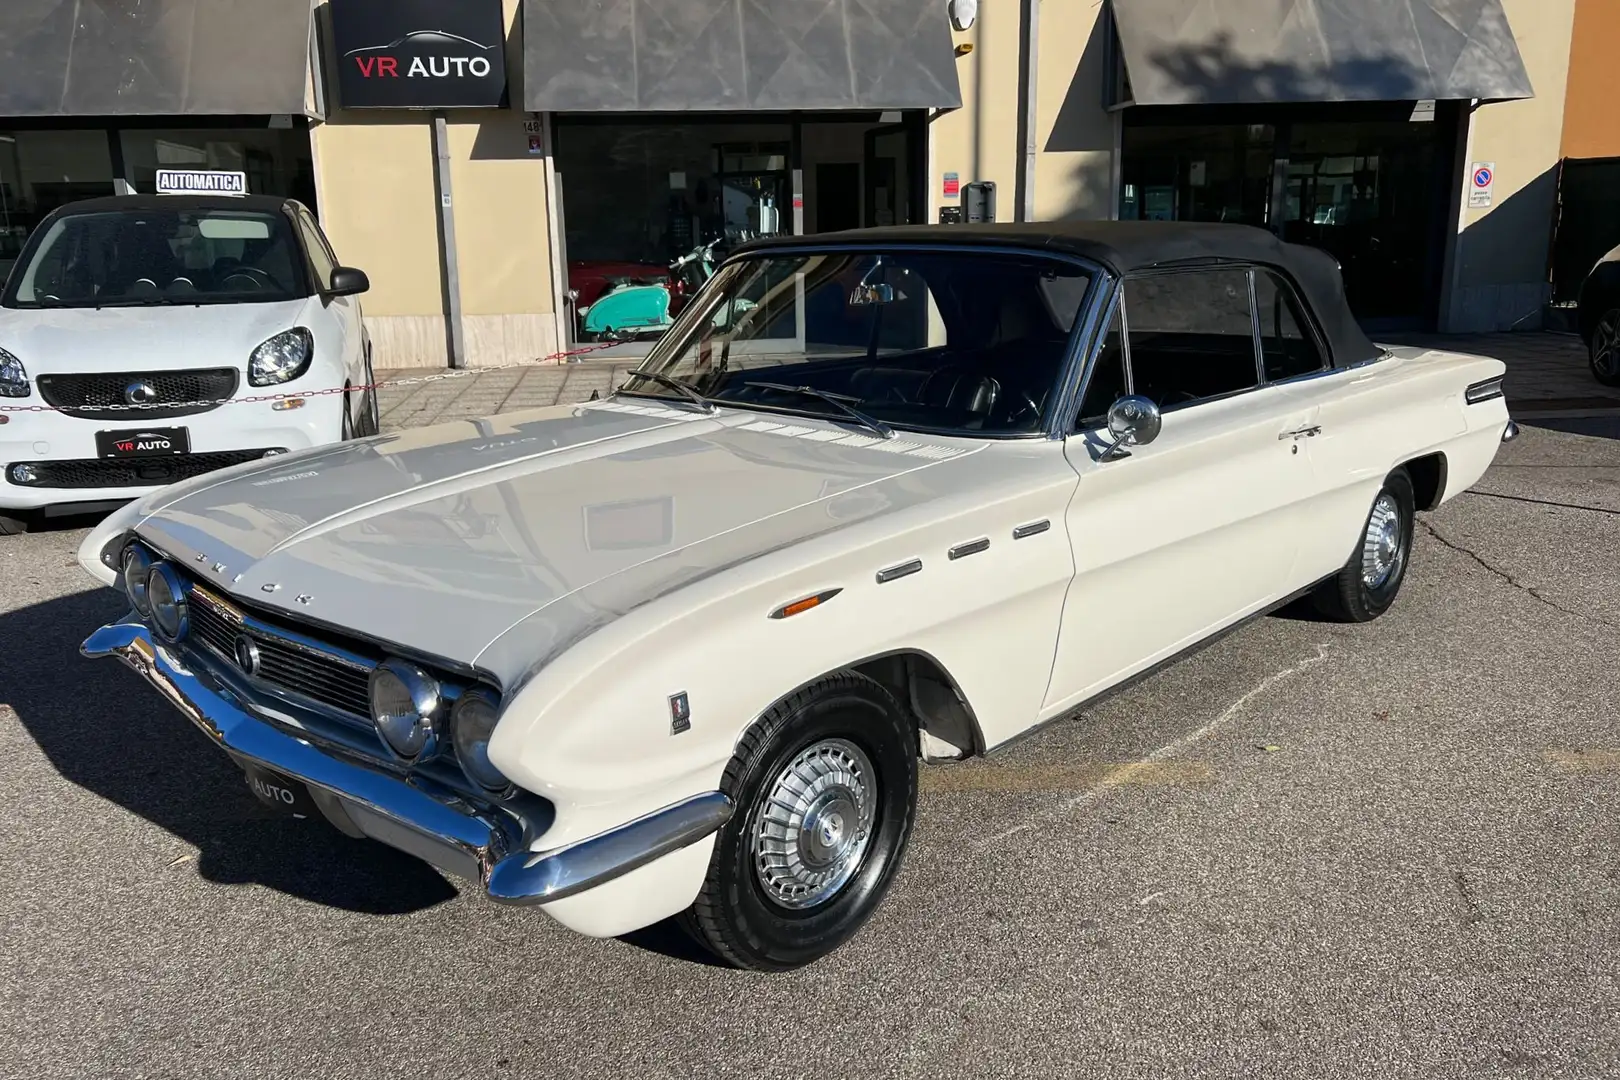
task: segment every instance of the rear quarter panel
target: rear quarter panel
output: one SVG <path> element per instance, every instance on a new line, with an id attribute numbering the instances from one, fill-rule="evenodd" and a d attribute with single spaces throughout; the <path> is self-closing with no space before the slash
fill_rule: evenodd
<path id="1" fill-rule="evenodd" d="M 1301 585 L 1336 571 L 1351 554 L 1377 491 L 1391 471 L 1404 463 L 1436 453 L 1444 457 L 1442 502 L 1476 483 L 1493 460 L 1509 415 L 1502 398 L 1467 406 L 1464 395 L 1468 385 L 1504 375 L 1505 365 L 1493 358 L 1423 349 L 1395 349 L 1387 359 L 1296 384 L 1297 393 L 1317 403 L 1321 434 L 1307 443 L 1317 481 L 1302 563 Z"/>

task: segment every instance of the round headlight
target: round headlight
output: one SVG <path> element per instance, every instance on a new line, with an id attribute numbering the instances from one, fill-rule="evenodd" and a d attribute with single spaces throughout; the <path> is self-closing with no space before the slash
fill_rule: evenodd
<path id="1" fill-rule="evenodd" d="M 168 563 L 158 562 L 151 567 L 147 577 L 146 596 L 152 622 L 161 636 L 171 642 L 177 642 L 184 637 L 188 627 L 187 605 L 181 580 L 177 572 Z"/>
<path id="2" fill-rule="evenodd" d="M 152 558 L 146 550 L 138 545 L 132 544 L 123 552 L 122 569 L 124 586 L 127 596 L 135 611 L 143 617 L 150 617 L 151 611 L 148 600 L 148 578 L 152 564 Z"/>
<path id="3" fill-rule="evenodd" d="M 452 713 L 453 739 L 456 756 L 465 775 L 475 784 L 493 793 L 501 793 L 510 787 L 510 781 L 489 761 L 488 745 L 498 719 L 498 703 L 492 694 L 481 690 L 469 690 L 461 695 Z"/>
<path id="4" fill-rule="evenodd" d="M 389 659 L 374 670 L 370 678 L 370 698 L 374 725 L 386 746 L 402 758 L 412 760 L 428 750 L 434 740 L 434 723 L 440 710 L 441 696 L 438 682 L 419 667 L 399 659 Z"/>

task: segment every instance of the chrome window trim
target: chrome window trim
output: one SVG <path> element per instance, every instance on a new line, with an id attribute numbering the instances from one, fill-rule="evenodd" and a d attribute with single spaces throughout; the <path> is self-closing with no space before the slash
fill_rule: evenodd
<path id="1" fill-rule="evenodd" d="M 804 255 L 846 254 L 862 252 L 919 252 L 1030 257 L 1075 266 L 1085 271 L 1091 278 L 1086 298 L 1069 332 L 1063 356 L 1039 424 L 1033 431 L 997 434 L 891 425 L 898 431 L 980 441 L 1063 440 L 1065 426 L 1061 421 L 1078 397 L 1069 392 L 1073 387 L 1077 364 L 1083 361 L 1086 341 L 1095 336 L 1099 292 L 1114 275 L 1101 264 L 1084 257 L 1016 243 L 996 244 L 947 243 L 887 243 L 859 241 L 848 243 L 770 244 L 731 255 L 721 261 L 701 292 L 689 302 L 670 330 L 655 344 L 641 364 L 627 374 L 627 378 L 640 369 L 659 370 L 687 348 L 694 333 L 710 319 L 709 305 L 696 303 L 730 269 L 748 261 Z M 752 413 L 752 403 L 716 399 L 718 405 Z M 823 414 L 805 413 L 819 418 Z"/>
<path id="2" fill-rule="evenodd" d="M 1308 335 L 1318 355 L 1321 366 L 1312 371 L 1278 380 L 1265 379 L 1262 332 L 1257 340 L 1257 350 L 1260 356 L 1262 382 L 1277 385 L 1345 368 L 1335 365 L 1324 335 L 1316 324 L 1316 317 L 1302 297 L 1296 285 L 1277 268 L 1259 264 L 1251 264 L 1251 295 L 1257 326 L 1259 318 L 1257 296 L 1253 289 L 1253 277 L 1260 272 L 1268 272 L 1280 288 L 1285 288 L 1295 301 L 1295 309 L 1305 316 L 1300 330 Z"/>
<path id="3" fill-rule="evenodd" d="M 1081 370 L 1076 391 L 1064 414 L 1067 421 L 1059 426 L 1053 437 L 1061 440 L 1078 433 L 1079 411 L 1095 373 L 1096 363 L 1106 338 L 1109 322 L 1103 321 L 1094 326 L 1088 322 L 1091 339 L 1084 351 Z M 1122 277 L 1109 272 L 1106 290 L 1100 290 L 1104 295 L 1098 301 L 1109 321 L 1117 312 L 1121 325 L 1121 357 L 1127 394 L 1133 392 L 1133 378 L 1128 360 L 1128 316 L 1125 309 Z"/>

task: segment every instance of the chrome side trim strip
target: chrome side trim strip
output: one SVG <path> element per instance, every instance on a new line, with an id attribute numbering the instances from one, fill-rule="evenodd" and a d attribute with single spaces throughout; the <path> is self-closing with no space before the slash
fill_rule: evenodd
<path id="1" fill-rule="evenodd" d="M 986 551 L 990 546 L 990 539 L 986 537 L 958 545 L 949 549 L 948 558 L 954 560 Z"/>
<path id="2" fill-rule="evenodd" d="M 907 562 L 879 571 L 876 576 L 877 583 L 882 584 L 918 573 L 923 569 L 922 559 L 913 559 Z"/>
<path id="3" fill-rule="evenodd" d="M 491 900 L 508 905 L 525 906 L 557 901 L 605 883 L 710 836 L 724 826 L 733 814 L 733 802 L 726 794 L 717 791 L 704 793 L 652 812 L 617 828 L 551 851 L 515 855 L 501 861 L 490 875 L 486 886 Z"/>

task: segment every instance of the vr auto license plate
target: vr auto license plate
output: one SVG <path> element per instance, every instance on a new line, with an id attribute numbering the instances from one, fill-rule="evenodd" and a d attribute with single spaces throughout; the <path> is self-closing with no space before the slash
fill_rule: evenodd
<path id="1" fill-rule="evenodd" d="M 138 458 L 182 455 L 189 452 L 189 437 L 187 428 L 151 428 L 97 432 L 96 439 L 98 456 L 102 458 Z"/>
<path id="2" fill-rule="evenodd" d="M 250 790 L 262 802 L 284 813 L 301 818 L 310 818 L 320 814 L 305 785 L 274 772 L 240 761 Z"/>

